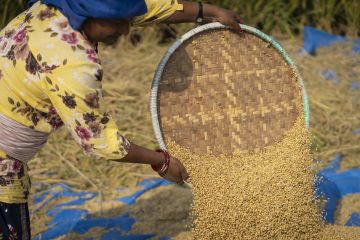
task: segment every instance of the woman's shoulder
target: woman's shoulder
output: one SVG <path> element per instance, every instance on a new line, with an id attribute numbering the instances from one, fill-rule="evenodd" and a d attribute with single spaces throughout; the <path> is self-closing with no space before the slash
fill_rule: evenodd
<path id="1" fill-rule="evenodd" d="M 30 51 L 32 51 L 34 56 L 38 56 L 38 60 L 41 59 L 43 63 L 44 61 L 49 65 L 63 65 L 82 62 L 95 63 L 100 65 L 100 61 L 93 45 L 78 31 L 73 29 L 70 25 L 67 18 L 59 11 L 55 8 L 44 5 L 45 4 L 36 3 L 30 10 L 28 14 L 32 14 L 27 18 L 30 19 L 26 22 L 27 38 Z"/>

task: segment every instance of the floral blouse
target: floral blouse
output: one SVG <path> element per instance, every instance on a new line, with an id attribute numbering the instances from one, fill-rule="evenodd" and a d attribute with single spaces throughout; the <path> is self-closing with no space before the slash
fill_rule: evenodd
<path id="1" fill-rule="evenodd" d="M 93 45 L 79 32 L 71 28 L 66 17 L 55 8 L 37 2 L 29 9 L 21 14 L 9 23 L 0 33 L 0 113 L 35 130 L 50 133 L 64 125 L 69 129 L 74 139 L 89 157 L 118 160 L 126 156 L 130 143 L 120 132 L 111 116 L 104 108 L 102 101 L 102 86 L 101 82 L 103 73 L 101 62 Z M 175 0 L 146 0 L 148 8 L 147 14 L 133 19 L 133 25 L 142 25 L 161 22 L 183 6 Z M 4 197 L 2 186 L 10 184 L 8 171 L 13 176 L 21 172 L 19 166 L 13 167 L 9 162 L 10 157 L 0 150 L 0 201 L 12 203 L 16 200 Z M 19 164 L 12 159 L 14 165 Z M 11 171 L 17 169 L 15 174 Z M 24 176 L 18 176 L 19 180 Z M 6 166 L 1 164 L 6 162 Z M 16 202 L 21 202 L 18 198 Z"/>

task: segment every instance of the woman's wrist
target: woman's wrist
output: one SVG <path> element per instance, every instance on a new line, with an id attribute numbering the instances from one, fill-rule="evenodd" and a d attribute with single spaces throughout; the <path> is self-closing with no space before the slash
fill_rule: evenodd
<path id="1" fill-rule="evenodd" d="M 165 161 L 163 153 L 159 152 L 153 151 L 153 155 L 154 154 L 149 161 L 151 165 L 161 165 L 165 163 Z"/>
<path id="2" fill-rule="evenodd" d="M 183 5 L 183 10 L 176 11 L 168 18 L 164 22 L 169 24 L 173 23 L 194 22 L 201 22 L 205 23 L 212 22 L 219 22 L 226 26 L 227 26 L 239 32 L 243 32 L 239 23 L 242 23 L 241 19 L 235 12 L 218 7 L 213 5 L 207 4 L 202 3 L 203 15 L 203 21 L 199 21 L 201 16 L 199 13 L 199 4 L 196 2 L 191 2 L 183 0 L 178 0 L 179 3 Z"/>
<path id="3" fill-rule="evenodd" d="M 178 0 L 179 3 L 183 5 L 183 10 L 181 11 L 175 11 L 175 13 L 163 22 L 168 23 L 170 24 L 172 23 L 193 22 L 197 22 L 197 19 L 199 15 L 199 3 L 197 2 L 191 2 L 183 0 Z M 213 6 L 209 4 L 202 3 L 203 19 L 206 21 L 211 21 L 216 18 L 217 14 L 218 14 L 219 8 L 215 6 Z"/>
<path id="4" fill-rule="evenodd" d="M 158 152 L 162 154 L 163 155 L 164 163 L 158 165 L 152 164 L 151 166 L 153 170 L 157 172 L 160 176 L 165 176 L 169 168 L 170 164 L 170 154 L 165 150 L 157 149 L 156 152 Z"/>

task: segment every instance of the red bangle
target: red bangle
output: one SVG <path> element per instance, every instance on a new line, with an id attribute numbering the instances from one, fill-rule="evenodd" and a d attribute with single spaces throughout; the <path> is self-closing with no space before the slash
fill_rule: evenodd
<path id="1" fill-rule="evenodd" d="M 153 170 L 157 172 L 160 176 L 164 176 L 166 173 L 169 167 L 170 163 L 170 155 L 167 151 L 159 149 L 157 149 L 156 152 L 160 152 L 163 153 L 165 162 L 161 165 L 157 165 L 153 164 L 151 166 Z"/>

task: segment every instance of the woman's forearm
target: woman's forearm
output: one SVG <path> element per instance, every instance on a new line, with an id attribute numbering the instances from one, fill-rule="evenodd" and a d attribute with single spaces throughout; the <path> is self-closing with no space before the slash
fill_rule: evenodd
<path id="1" fill-rule="evenodd" d="M 230 27 L 236 31 L 242 33 L 243 31 L 238 23 L 242 23 L 241 19 L 235 12 L 212 5 L 203 3 L 203 23 L 215 22 L 219 22 L 226 26 Z M 183 0 L 178 0 L 183 6 L 183 11 L 176 11 L 168 18 L 164 22 L 169 24 L 174 23 L 196 22 L 199 12 L 199 3 L 196 3 Z"/>
<path id="2" fill-rule="evenodd" d="M 198 15 L 199 10 L 199 6 L 197 2 L 191 2 L 183 0 L 178 0 L 179 4 L 180 3 L 184 5 L 183 11 L 177 11 L 171 16 L 163 22 L 168 23 L 170 23 L 168 24 L 175 23 L 196 22 L 196 19 Z M 214 20 L 216 15 L 216 11 L 218 10 L 218 7 L 203 3 L 203 9 L 204 21 L 208 22 Z"/>
<path id="3" fill-rule="evenodd" d="M 127 155 L 123 158 L 122 157 L 121 162 L 135 163 L 146 164 L 150 164 L 159 165 L 164 163 L 164 155 L 161 153 L 144 148 L 135 144 L 131 143 L 130 148 Z"/>

